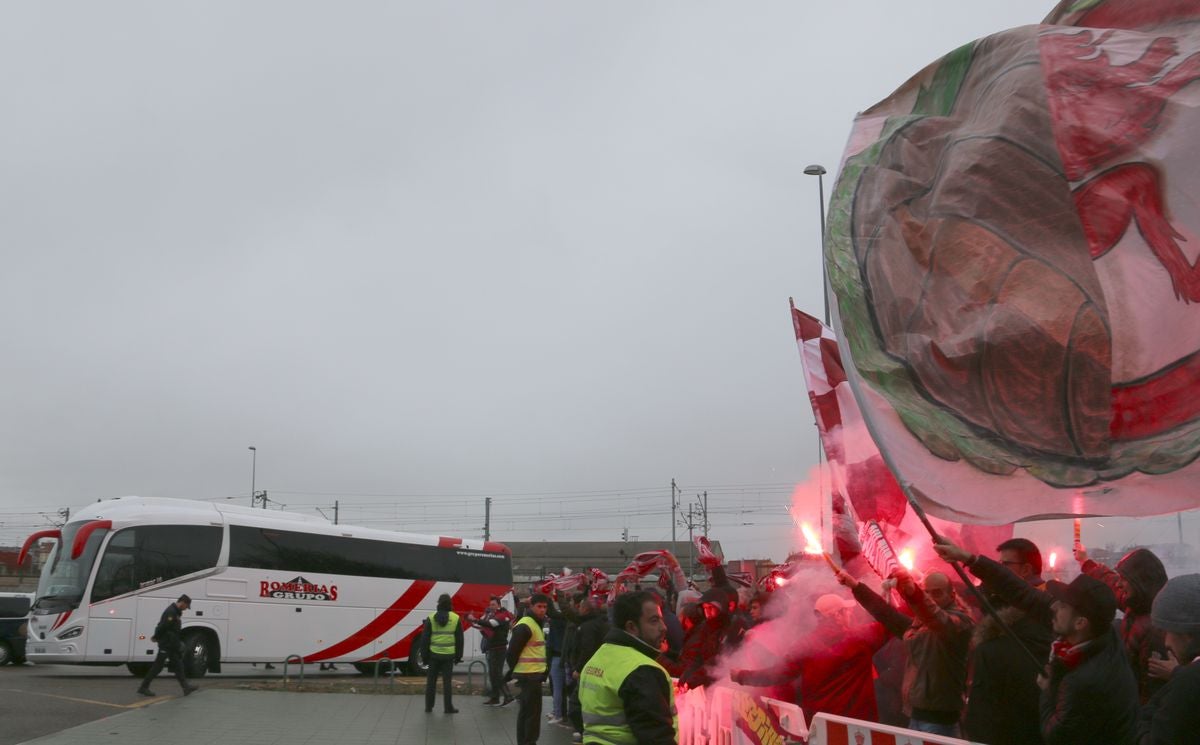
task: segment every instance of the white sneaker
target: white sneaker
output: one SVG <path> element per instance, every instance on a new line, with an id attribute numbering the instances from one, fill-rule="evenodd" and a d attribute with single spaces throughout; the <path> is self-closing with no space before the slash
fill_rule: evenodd
<path id="1" fill-rule="evenodd" d="M 578 743 L 582 743 L 582 732 L 573 732 L 572 737 L 572 742 Z"/>
<path id="2" fill-rule="evenodd" d="M 554 724 L 561 723 L 562 719 L 553 715 L 554 714 L 548 714 L 547 719 L 549 724 Z"/>

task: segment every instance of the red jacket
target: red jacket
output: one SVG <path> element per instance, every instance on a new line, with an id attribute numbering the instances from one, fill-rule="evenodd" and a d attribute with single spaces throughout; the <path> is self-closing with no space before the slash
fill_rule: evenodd
<path id="1" fill-rule="evenodd" d="M 845 630 L 831 623 L 821 623 L 804 640 L 800 649 L 788 657 L 781 669 L 747 672 L 740 678 L 742 682 L 752 685 L 776 683 L 799 676 L 800 705 L 809 724 L 817 713 L 826 713 L 870 721 L 877 721 L 872 658 L 888 639 L 888 634 L 882 625 L 874 623 Z"/>
<path id="2" fill-rule="evenodd" d="M 888 639 L 888 635 L 882 624 L 872 623 L 846 630 L 823 624 L 819 625 L 810 636 L 806 645 L 809 649 L 800 656 L 800 697 L 806 720 L 809 724 L 816 713 L 824 712 L 869 721 L 877 721 L 877 709 L 874 691 L 874 673 L 872 658 Z"/>

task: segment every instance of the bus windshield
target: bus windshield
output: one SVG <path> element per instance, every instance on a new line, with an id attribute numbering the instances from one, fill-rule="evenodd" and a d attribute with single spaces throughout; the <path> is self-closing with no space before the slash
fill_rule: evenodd
<path id="1" fill-rule="evenodd" d="M 88 538 L 84 551 L 75 559 L 70 558 L 71 548 L 78 530 L 88 523 L 80 522 L 63 526 L 61 540 L 55 544 L 43 569 L 39 582 L 35 607 L 41 610 L 59 611 L 77 608 L 81 602 L 100 546 L 108 532 L 104 529 L 95 530 Z"/>

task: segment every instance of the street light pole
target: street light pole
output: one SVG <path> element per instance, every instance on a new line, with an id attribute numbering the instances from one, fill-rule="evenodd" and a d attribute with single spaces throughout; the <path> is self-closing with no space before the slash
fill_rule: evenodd
<path id="1" fill-rule="evenodd" d="M 249 446 L 249 449 L 252 453 L 252 458 L 251 505 L 252 509 L 254 507 L 255 499 L 255 487 L 256 465 L 256 458 L 257 452 L 255 446 Z"/>
<path id="2" fill-rule="evenodd" d="M 820 240 L 822 271 L 821 271 L 824 308 L 824 324 L 830 327 L 830 311 L 827 273 L 825 269 L 826 265 L 825 239 L 826 235 L 825 208 L 823 189 L 823 177 L 828 171 L 820 164 L 812 164 L 803 169 L 806 175 L 815 175 L 818 179 L 819 194 Z M 819 516 L 822 545 L 832 548 L 832 490 L 827 493 L 825 484 L 824 449 L 820 436 L 818 436 L 818 466 L 820 475 L 821 505 Z M 829 531 L 826 530 L 826 519 L 829 519 Z M 825 536 L 829 536 L 828 545 Z"/>
<path id="3" fill-rule="evenodd" d="M 826 232 L 825 215 L 825 207 L 823 191 L 823 177 L 827 172 L 823 166 L 818 164 L 811 164 L 804 169 L 805 175 L 814 175 L 818 177 L 819 195 L 819 210 L 821 237 L 820 245 L 822 252 L 822 278 L 824 305 L 824 321 L 827 327 L 830 323 L 830 314 L 827 277 L 824 268 L 825 256 L 824 245 Z"/>

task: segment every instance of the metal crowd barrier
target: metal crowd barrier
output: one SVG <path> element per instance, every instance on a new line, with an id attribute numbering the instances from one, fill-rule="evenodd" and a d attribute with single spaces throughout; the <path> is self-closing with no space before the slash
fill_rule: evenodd
<path id="1" fill-rule="evenodd" d="M 395 677 L 395 669 L 394 660 L 385 656 L 378 658 L 375 662 L 373 677 L 373 686 L 377 688 L 382 664 L 386 661 L 389 681 L 389 693 L 394 692 Z"/>
<path id="2" fill-rule="evenodd" d="M 482 677 L 485 682 L 485 687 L 486 689 L 487 673 L 487 666 L 485 661 L 480 659 L 472 659 L 467 665 L 467 691 L 472 693 L 473 689 L 472 680 L 473 682 L 473 670 L 477 665 L 483 667 Z"/>
<path id="3" fill-rule="evenodd" d="M 299 663 L 300 677 L 299 684 L 302 686 L 304 682 L 304 660 L 302 656 L 295 654 L 287 656 L 284 661 L 283 678 L 283 684 L 285 688 L 289 685 L 289 663 L 294 660 Z"/>

